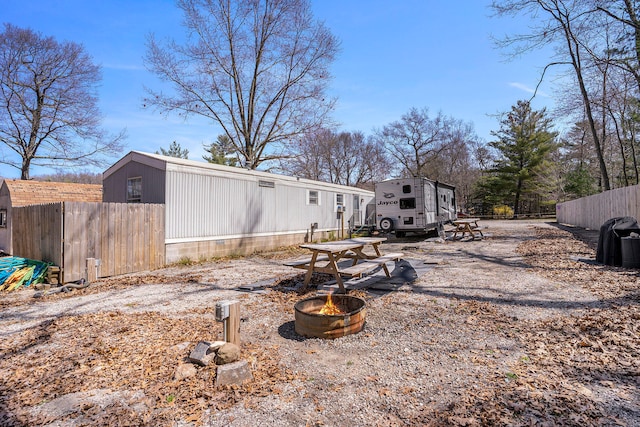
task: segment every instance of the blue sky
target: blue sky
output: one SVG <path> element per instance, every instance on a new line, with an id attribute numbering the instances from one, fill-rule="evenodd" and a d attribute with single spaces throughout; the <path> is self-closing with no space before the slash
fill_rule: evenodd
<path id="1" fill-rule="evenodd" d="M 330 94 L 339 100 L 333 117 L 345 131 L 362 131 L 366 136 L 399 118 L 413 107 L 427 107 L 434 116 L 439 112 L 474 124 L 477 133 L 485 142 L 491 139 L 490 132 L 499 128 L 495 114 L 509 110 L 519 99 L 529 99 L 539 77 L 541 69 L 549 60 L 548 52 L 538 52 L 506 63 L 504 53 L 496 48 L 490 37 L 527 31 L 527 21 L 491 17 L 488 1 L 464 0 L 453 2 L 432 0 L 311 0 L 315 17 L 323 21 L 341 41 L 341 52 L 332 68 L 333 79 Z M 100 107 L 104 117 L 103 127 L 114 133 L 126 128 L 127 134 L 123 155 L 130 150 L 153 152 L 169 146 L 173 140 L 189 150 L 190 158 L 202 161 L 203 145 L 212 142 L 221 131 L 216 125 L 198 120 L 184 121 L 176 117 L 164 117 L 153 111 L 142 107 L 143 85 L 157 87 L 158 80 L 144 68 L 145 38 L 152 32 L 159 38 L 183 36 L 185 31 L 181 24 L 182 16 L 172 0 L 0 0 L 0 21 L 26 27 L 56 39 L 81 43 L 104 71 L 100 92 Z M 548 84 L 544 84 L 533 103 L 534 108 L 553 107 L 553 101 L 547 94 L 552 92 Z M 18 172 L 3 165 L 0 176 L 19 177 Z M 34 168 L 32 175 L 51 172 Z"/>

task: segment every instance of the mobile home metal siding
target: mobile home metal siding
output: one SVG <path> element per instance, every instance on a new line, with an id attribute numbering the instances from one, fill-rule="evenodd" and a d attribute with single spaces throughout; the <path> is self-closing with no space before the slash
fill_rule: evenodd
<path id="1" fill-rule="evenodd" d="M 373 199 L 373 192 L 350 187 L 244 169 L 133 151 L 126 155 L 103 174 L 104 202 L 126 202 L 127 178 L 142 177 L 142 202 L 165 203 L 165 240 L 166 262 L 172 262 L 186 257 L 191 259 L 230 254 L 245 254 L 286 245 L 298 244 L 310 237 L 311 225 L 317 223 L 314 238 L 325 236 L 330 232 L 345 231 L 354 212 L 354 199 L 362 200 L 360 207 L 364 206 Z M 343 195 L 344 221 L 340 220 L 336 205 L 336 194 Z M 309 204 L 309 191 L 317 191 L 319 201 L 317 205 Z"/>
<path id="2" fill-rule="evenodd" d="M 182 170 L 178 171 L 167 170 L 167 220 L 166 239 L 226 238 L 279 233 L 305 233 L 312 223 L 318 223 L 318 229 L 335 229 L 341 226 L 335 207 L 336 194 L 344 194 L 345 218 L 350 218 L 353 213 L 352 199 L 354 194 L 368 202 L 373 196 L 370 192 L 347 188 L 335 191 L 322 190 L 322 185 L 306 181 L 298 182 L 286 182 L 275 176 L 269 180 L 249 175 L 228 177 L 215 175 L 205 175 Z M 308 190 L 318 191 L 320 200 L 318 205 L 308 205 Z M 261 182 L 268 181 L 273 183 L 273 187 L 261 186 Z"/>

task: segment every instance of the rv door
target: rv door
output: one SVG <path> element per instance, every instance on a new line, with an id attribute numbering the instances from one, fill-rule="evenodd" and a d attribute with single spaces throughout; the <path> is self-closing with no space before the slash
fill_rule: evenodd
<path id="1" fill-rule="evenodd" d="M 402 230 L 414 230 L 423 226 L 424 220 L 422 213 L 422 205 L 423 201 L 422 196 L 422 192 L 416 180 L 410 180 L 403 182 L 402 189 L 401 187 L 402 192 L 399 199 L 399 204 L 400 214 L 398 218 L 397 229 Z"/>

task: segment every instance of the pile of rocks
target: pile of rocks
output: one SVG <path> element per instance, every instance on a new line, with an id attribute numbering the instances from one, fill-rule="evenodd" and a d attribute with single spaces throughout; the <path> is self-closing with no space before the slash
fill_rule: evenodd
<path id="1" fill-rule="evenodd" d="M 240 385 L 246 381 L 253 381 L 253 376 L 246 360 L 240 360 L 240 347 L 235 344 L 223 341 L 216 341 L 212 343 L 204 341 L 200 341 L 191 352 L 188 358 L 189 363 L 179 365 L 174 376 L 176 380 L 193 376 L 195 376 L 197 371 L 197 366 L 203 367 L 214 363 L 217 367 L 215 386 L 224 385 L 236 384 Z"/>

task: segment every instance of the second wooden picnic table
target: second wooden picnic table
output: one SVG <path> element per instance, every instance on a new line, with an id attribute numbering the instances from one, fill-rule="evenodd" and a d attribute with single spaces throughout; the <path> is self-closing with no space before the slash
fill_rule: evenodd
<path id="1" fill-rule="evenodd" d="M 480 234 L 480 236 L 484 237 L 482 232 L 478 224 L 479 218 L 463 218 L 452 221 L 452 222 L 455 227 L 453 238 L 455 239 L 458 233 L 462 233 L 461 234 L 460 238 L 463 238 L 466 233 L 470 234 L 473 240 L 477 239 L 476 238 L 476 232 Z"/>
<path id="2" fill-rule="evenodd" d="M 378 246 L 387 239 L 382 237 L 361 237 L 331 242 L 303 244 L 299 247 L 312 251 L 312 255 L 310 259 L 301 260 L 286 264 L 293 267 L 307 270 L 304 282 L 305 288 L 309 284 L 313 273 L 326 273 L 334 276 L 341 292 L 345 292 L 342 276 L 359 277 L 364 273 L 372 270 L 381 265 L 386 275 L 391 277 L 385 262 L 399 259 L 403 254 L 397 253 L 383 255 Z M 351 267 L 339 268 L 338 261 L 345 258 L 353 259 Z M 364 252 L 365 246 L 371 246 L 376 254 L 368 254 Z"/>

